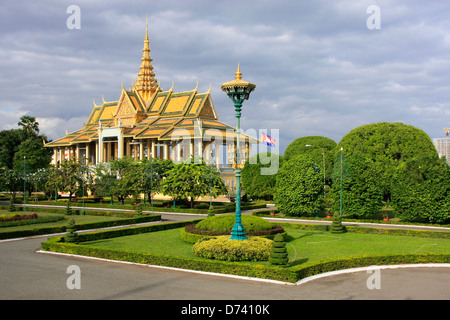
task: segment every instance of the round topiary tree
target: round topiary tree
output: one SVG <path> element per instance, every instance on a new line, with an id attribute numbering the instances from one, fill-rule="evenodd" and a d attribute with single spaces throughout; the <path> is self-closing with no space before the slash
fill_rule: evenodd
<path id="1" fill-rule="evenodd" d="M 327 184 L 331 183 L 330 182 L 330 176 L 332 172 L 333 164 L 335 159 L 334 155 L 334 151 L 337 145 L 335 141 L 329 138 L 321 136 L 307 136 L 303 137 L 300 137 L 291 142 L 286 149 L 283 155 L 283 159 L 286 161 L 298 155 L 302 154 L 311 156 L 320 168 L 323 168 L 323 150 L 325 153 L 325 164 L 326 170 Z"/>
<path id="2" fill-rule="evenodd" d="M 323 203 L 323 173 L 312 158 L 307 155 L 298 155 L 284 162 L 277 175 L 276 188 L 274 195 L 274 200 L 279 211 L 291 216 L 313 216 Z"/>
<path id="3" fill-rule="evenodd" d="M 277 265 L 286 265 L 288 262 L 288 255 L 286 247 L 286 243 L 283 236 L 281 234 L 277 234 L 274 238 L 272 243 L 272 247 L 269 258 L 269 262 L 272 264 Z"/>
<path id="4" fill-rule="evenodd" d="M 422 130 L 412 126 L 401 123 L 395 123 L 381 122 L 360 126 L 352 130 L 344 136 L 335 149 L 334 159 L 338 158 L 342 147 L 348 160 L 350 160 L 355 156 L 362 157 L 372 162 L 371 169 L 375 178 L 372 184 L 376 182 L 376 186 L 383 194 L 384 201 L 391 201 L 391 192 L 392 180 L 398 166 L 406 161 L 414 158 L 431 157 L 437 156 L 437 152 L 430 137 Z"/>

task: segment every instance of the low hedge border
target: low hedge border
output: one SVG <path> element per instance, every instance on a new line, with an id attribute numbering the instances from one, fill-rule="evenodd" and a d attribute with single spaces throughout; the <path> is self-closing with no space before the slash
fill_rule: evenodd
<path id="1" fill-rule="evenodd" d="M 77 230 L 85 230 L 110 227 L 127 225 L 141 223 L 157 221 L 161 220 L 161 215 L 143 215 L 141 216 L 137 216 L 133 218 L 129 218 L 109 221 L 105 221 L 76 225 Z M 66 226 L 55 226 L 53 227 L 47 227 L 37 228 L 26 230 L 12 231 L 0 232 L 0 239 L 7 239 L 39 235 L 59 233 L 66 232 Z M 79 236 L 82 237 L 81 233 Z"/>
<path id="2" fill-rule="evenodd" d="M 413 230 L 409 229 L 377 228 L 367 227 L 349 226 L 345 226 L 345 230 L 348 232 L 366 234 L 392 235 L 401 236 L 408 236 L 429 238 L 433 238 L 450 239 L 450 232 L 442 231 Z M 301 224 L 295 223 L 287 223 L 277 222 L 277 224 L 285 228 L 287 227 L 296 229 L 305 230 L 330 231 L 330 225 Z"/>
<path id="3" fill-rule="evenodd" d="M 412 253 L 390 255 L 358 256 L 327 260 L 311 263 L 306 263 L 290 267 L 284 267 L 245 263 L 247 262 L 232 262 L 195 258 L 189 258 L 143 253 L 138 253 L 125 250 L 120 250 L 97 248 L 93 246 L 65 243 L 62 237 L 54 237 L 41 244 L 41 250 L 101 258 L 112 260 L 123 261 L 185 269 L 250 277 L 294 283 L 304 278 L 322 273 L 344 269 L 380 265 L 405 264 L 432 263 L 450 263 L 450 254 L 410 254 Z M 201 221 L 197 220 L 169 223 L 96 232 L 87 234 L 79 234 L 79 242 L 116 237 L 133 234 L 180 228 L 184 230 L 183 226 Z M 289 224 L 290 227 L 297 224 Z M 303 225 L 309 227 L 311 225 Z"/>
<path id="4" fill-rule="evenodd" d="M 164 212 L 183 213 L 208 214 L 209 207 L 204 209 L 194 208 L 195 209 L 187 208 L 168 208 L 154 205 L 154 211 Z M 216 208 L 213 203 L 213 212 L 216 214 L 234 212 L 235 208 L 235 205 L 229 205 L 217 207 Z M 44 202 L 40 202 L 39 205 L 58 206 L 65 206 L 62 208 L 54 208 L 54 210 L 65 210 L 65 208 L 67 201 L 56 203 L 52 201 L 46 201 Z M 250 210 L 257 209 L 266 208 L 266 204 L 245 204 L 241 206 L 241 210 Z M 102 204 L 96 203 L 94 204 L 85 202 L 85 212 L 91 207 L 95 207 L 107 209 L 111 207 L 110 205 L 106 204 Z M 135 206 L 126 204 L 124 205 L 113 205 L 112 208 L 116 209 L 131 210 L 135 211 Z M 72 203 L 72 207 L 80 207 L 81 202 Z M 148 204 L 144 209 L 144 211 L 150 211 L 151 208 Z M 37 207 L 28 205 L 27 207 L 28 209 L 33 208 L 34 211 Z M 10 206 L 5 206 L 6 210 Z M 78 208 L 73 210 L 79 210 Z"/>

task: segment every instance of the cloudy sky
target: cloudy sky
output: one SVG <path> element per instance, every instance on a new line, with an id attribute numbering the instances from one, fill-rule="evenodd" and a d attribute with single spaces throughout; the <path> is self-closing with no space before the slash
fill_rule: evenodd
<path id="1" fill-rule="evenodd" d="M 42 132 L 52 139 L 63 137 L 67 128 L 69 132 L 82 128 L 95 103 L 118 100 L 122 85 L 128 89 L 136 79 L 141 61 L 146 19 L 148 14 L 151 55 L 156 76 L 163 89 L 169 89 L 174 82 L 174 92 L 194 89 L 198 83 L 198 92 L 207 91 L 211 83 L 213 101 L 220 120 L 235 126 L 234 111 L 231 102 L 219 88 L 222 83 L 232 80 L 239 61 L 244 80 L 256 83 L 256 90 L 244 104 L 241 123 L 244 130 L 262 130 L 276 137 L 280 154 L 295 138 L 311 135 L 325 136 L 339 142 L 346 133 L 360 125 L 377 122 L 401 122 L 423 129 L 431 138 L 444 137 L 443 127 L 450 127 L 450 1 L 382 0 L 313 0 L 309 1 L 263 0 L 176 0 L 152 1 L 22 0 L 4 2 L 0 8 L 0 130 L 15 128 L 20 117 L 26 114 L 37 117 Z M 73 21 L 67 9 L 71 4 L 80 7 L 80 29 L 68 29 L 67 20 Z M 372 4 L 380 9 L 379 21 L 372 11 L 366 12 Z M 380 29 L 368 29 L 367 19 L 371 22 L 379 22 Z"/>

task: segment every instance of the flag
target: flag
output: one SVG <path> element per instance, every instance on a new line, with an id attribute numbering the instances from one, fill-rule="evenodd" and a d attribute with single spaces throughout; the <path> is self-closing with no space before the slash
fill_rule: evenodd
<path id="1" fill-rule="evenodd" d="M 263 133 L 262 134 L 262 142 L 269 146 L 274 147 L 276 142 L 275 141 L 274 139 L 273 139 L 269 136 Z"/>

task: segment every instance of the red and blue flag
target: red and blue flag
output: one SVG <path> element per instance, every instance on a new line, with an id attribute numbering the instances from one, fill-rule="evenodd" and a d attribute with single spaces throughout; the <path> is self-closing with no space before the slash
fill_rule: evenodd
<path id="1" fill-rule="evenodd" d="M 263 133 L 262 134 L 262 142 L 269 146 L 274 147 L 276 143 L 276 141 L 269 136 Z"/>

